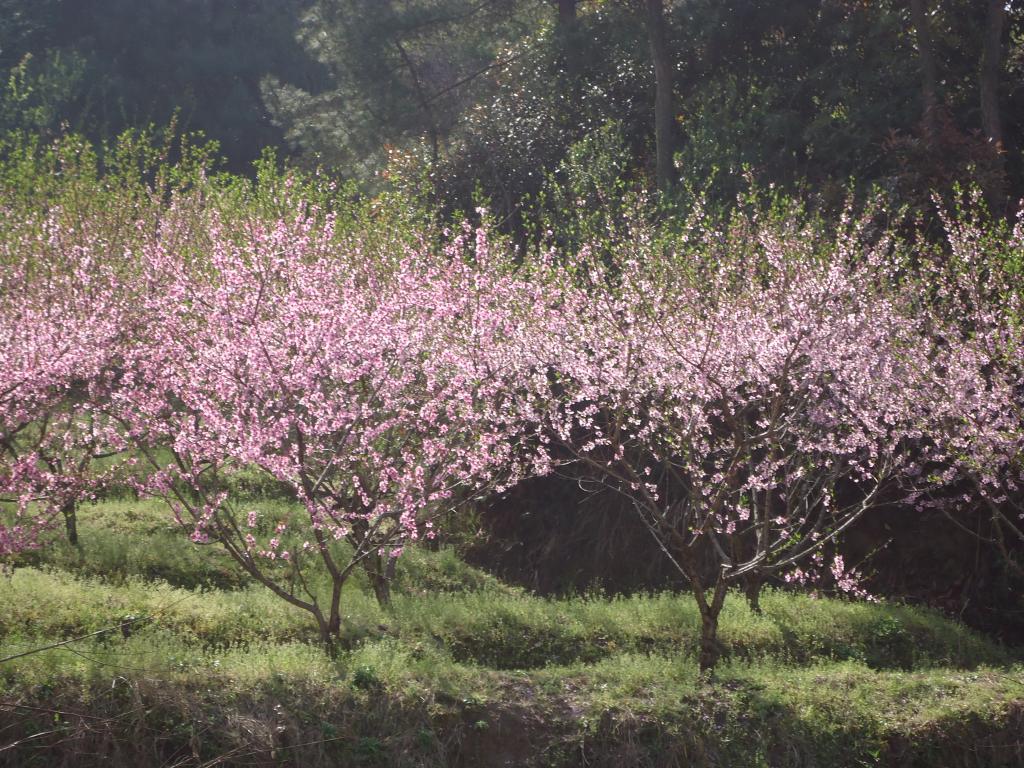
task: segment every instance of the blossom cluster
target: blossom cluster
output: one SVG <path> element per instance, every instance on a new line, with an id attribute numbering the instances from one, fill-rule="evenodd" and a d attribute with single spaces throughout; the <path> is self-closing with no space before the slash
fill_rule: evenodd
<path id="1" fill-rule="evenodd" d="M 534 475 L 567 470 L 607 486 L 627 499 L 709 610 L 728 586 L 771 576 L 801 580 L 808 569 L 831 573 L 842 590 L 861 594 L 841 560 L 822 555 L 854 521 L 874 507 L 903 500 L 948 504 L 951 489 L 991 504 L 1000 515 L 1021 486 L 1021 343 L 1012 289 L 993 292 L 979 276 L 987 246 L 971 235 L 979 228 L 949 219 L 950 244 L 962 265 L 927 258 L 860 221 L 844 219 L 830 240 L 814 228 L 750 216 L 722 230 L 694 227 L 691 239 L 663 249 L 641 230 L 622 254 L 544 252 L 528 258 L 492 241 L 486 228 L 461 227 L 436 248 L 426 244 L 389 253 L 339 227 L 331 215 L 296 204 L 290 217 L 232 217 L 175 201 L 119 253 L 86 228 L 70 239 L 44 219 L 5 244 L 0 291 L 0 496 L 16 503 L 0 530 L 0 555 L 35 545 L 58 511 L 96 491 L 120 465 L 98 471 L 95 460 L 117 454 L 149 467 L 131 478 L 139 492 L 164 497 L 195 543 L 217 542 L 267 587 L 316 616 L 326 637 L 338 633 L 340 587 L 357 566 L 381 580 L 409 540 L 432 535 L 441 513 Z M 227 491 L 232 473 L 256 471 L 289 488 L 303 515 L 263 521 Z M 310 557 L 332 576 L 333 597 L 325 603 L 306 579 Z M 1020 225 L 1003 249 L 1024 251 Z"/>

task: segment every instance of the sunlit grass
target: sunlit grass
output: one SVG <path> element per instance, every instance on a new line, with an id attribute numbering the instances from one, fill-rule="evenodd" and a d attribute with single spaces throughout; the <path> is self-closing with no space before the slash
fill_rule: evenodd
<path id="1" fill-rule="evenodd" d="M 869 765 L 895 742 L 958 743 L 1001 731 L 1024 707 L 1024 670 L 1017 654 L 934 612 L 905 606 L 830 600 L 771 590 L 762 595 L 762 614 L 752 613 L 740 595 L 730 596 L 720 623 L 725 655 L 712 683 L 698 678 L 695 659 L 699 616 L 691 596 L 666 593 L 610 598 L 593 594 L 554 600 L 535 597 L 465 564 L 452 550 L 411 548 L 401 562 L 390 609 L 379 607 L 361 574 L 345 586 L 342 638 L 333 656 L 322 647 L 312 618 L 241 575 L 217 548 L 192 545 L 156 503 L 120 499 L 82 508 L 82 548 L 55 547 L 36 554 L 0 581 L 0 658 L 107 629 L 114 631 L 0 664 L 0 699 L 23 707 L 101 706 L 120 724 L 121 688 L 160 704 L 168 729 L 194 716 L 197 706 L 215 720 L 243 708 L 266 729 L 282 706 L 309 734 L 350 733 L 344 751 L 307 759 L 352 760 L 363 746 L 387 764 L 444 765 L 437 727 L 454 728 L 464 739 L 483 732 L 495 718 L 525 717 L 550 736 L 567 731 L 584 752 L 625 741 L 654 766 L 661 755 L 702 755 L 707 765 Z M 227 738 L 247 744 L 255 737 L 243 728 Z M 792 740 L 788 757 L 777 750 L 784 739 Z M 385 726 L 403 737 L 382 738 Z"/>

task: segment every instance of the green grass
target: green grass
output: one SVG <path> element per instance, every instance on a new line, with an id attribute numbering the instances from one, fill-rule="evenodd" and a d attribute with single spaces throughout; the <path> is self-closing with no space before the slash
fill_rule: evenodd
<path id="1" fill-rule="evenodd" d="M 237 569 L 227 554 L 213 548 L 201 548 L 191 543 L 174 521 L 163 502 L 116 499 L 97 504 L 84 504 L 77 513 L 81 548 L 72 547 L 62 536 L 55 536 L 53 546 L 21 556 L 15 565 L 47 566 L 78 575 L 96 576 L 111 582 L 120 582 L 134 577 L 162 581 L 189 588 L 235 588 L 248 584 L 248 577 Z"/>
<path id="2" fill-rule="evenodd" d="M 0 657 L 137 620 L 120 630 L 0 664 L 0 749 L 0 766 L 51 765 L 76 755 L 71 765 L 248 765 L 705 765 L 710 766 L 1019 765 L 1024 749 L 1024 669 L 1017 654 L 936 613 L 902 606 L 825 600 L 776 591 L 763 595 L 763 614 L 752 614 L 738 594 L 730 597 L 720 625 L 726 655 L 713 684 L 698 680 L 694 658 L 698 620 L 695 605 L 688 596 L 666 594 L 613 598 L 590 596 L 553 600 L 535 598 L 464 564 L 451 550 L 411 549 L 401 562 L 392 608 L 381 609 L 359 577 L 345 589 L 343 642 L 335 658 L 321 650 L 311 618 L 238 575 L 229 560 L 213 547 L 196 547 L 172 527 L 163 510 L 151 504 L 114 500 L 81 510 L 82 548 L 57 547 L 24 560 L 0 585 Z"/>

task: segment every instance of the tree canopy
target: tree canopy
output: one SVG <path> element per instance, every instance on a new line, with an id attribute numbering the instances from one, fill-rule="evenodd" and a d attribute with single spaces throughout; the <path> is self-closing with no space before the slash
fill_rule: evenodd
<path id="1" fill-rule="evenodd" d="M 1024 109 L 1024 7 L 981 0 L 916 0 L 912 3 L 841 0 L 640 2 L 636 0 L 228 0 L 44 0 L 4 0 L 0 6 L 0 63 L 6 88 L 0 105 L 0 128 L 53 135 L 69 127 L 102 141 L 147 122 L 202 132 L 220 143 L 231 167 L 244 171 L 267 145 L 302 163 L 327 165 L 341 176 L 365 181 L 396 171 L 430 179 L 444 205 L 467 208 L 478 191 L 506 216 L 521 209 L 524 196 L 536 196 L 576 143 L 610 122 L 618 125 L 630 177 L 654 185 L 656 178 L 709 188 L 724 200 L 736 194 L 747 171 L 762 183 L 808 188 L 827 203 L 841 198 L 850 180 L 881 187 L 915 205 L 958 180 L 974 178 L 997 206 L 1024 190 L 1021 120 Z M 658 144 L 667 164 L 658 171 Z"/>

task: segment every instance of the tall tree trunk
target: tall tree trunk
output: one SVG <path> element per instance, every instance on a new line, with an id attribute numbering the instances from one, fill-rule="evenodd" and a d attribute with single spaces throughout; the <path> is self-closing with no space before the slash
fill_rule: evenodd
<path id="1" fill-rule="evenodd" d="M 577 15 L 577 0 L 557 0 L 558 12 L 558 26 L 564 29 L 570 27 L 575 23 Z"/>
<path id="2" fill-rule="evenodd" d="M 1000 211 L 1005 205 L 1002 177 L 1005 164 L 1003 152 L 1004 139 L 998 98 L 1000 70 L 1002 59 L 1002 40 L 1006 14 L 1005 0 L 987 0 L 987 11 L 984 37 L 979 76 L 980 102 L 984 135 L 994 155 L 997 178 L 992 181 L 992 188 L 985 191 L 994 210 Z"/>
<path id="3" fill-rule="evenodd" d="M 937 67 L 932 46 L 930 30 L 925 4 L 926 0 L 911 0 L 911 17 L 915 32 L 922 78 L 923 122 L 927 140 L 931 143 L 936 135 L 938 111 L 939 104 Z"/>
<path id="4" fill-rule="evenodd" d="M 570 81 L 577 76 L 581 68 L 581 59 L 580 42 L 578 38 L 577 9 L 579 0 L 553 0 L 557 7 L 557 22 L 556 31 L 560 44 L 559 62 L 562 68 L 570 77 Z"/>
<path id="5" fill-rule="evenodd" d="M 400 40 L 396 40 L 395 45 L 403 62 L 407 68 L 424 115 L 428 122 L 428 133 L 430 138 L 432 167 L 436 167 L 439 161 L 440 145 L 440 130 L 434 109 L 419 76 L 419 72 L 415 64 Z"/>
<path id="6" fill-rule="evenodd" d="M 1005 0 L 988 0 L 988 7 L 980 71 L 980 93 L 983 127 L 987 140 L 1001 151 L 1003 142 L 1003 134 L 998 99 L 998 91 L 1000 68 L 1002 57 L 1002 39 L 1006 13 Z"/>
<path id="7" fill-rule="evenodd" d="M 658 188 L 668 191 L 674 180 L 674 92 L 672 63 L 667 40 L 667 25 L 665 17 L 663 0 L 645 0 L 646 10 L 646 24 L 651 55 L 655 71 L 656 87 L 655 113 L 656 165 L 656 176 Z"/>

